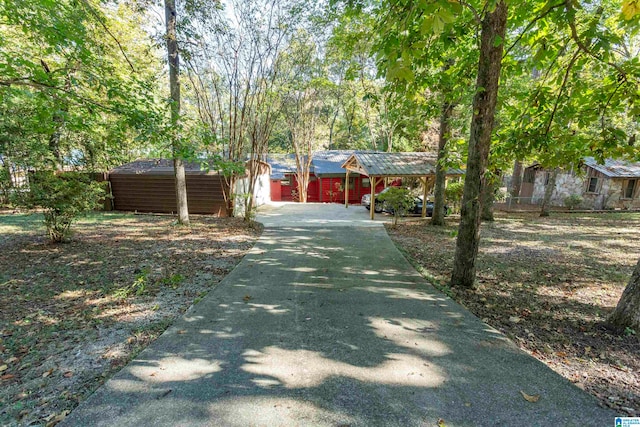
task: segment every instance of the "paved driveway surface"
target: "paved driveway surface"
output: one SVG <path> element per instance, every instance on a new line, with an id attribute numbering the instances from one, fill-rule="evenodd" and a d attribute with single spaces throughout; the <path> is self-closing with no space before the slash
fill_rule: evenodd
<path id="1" fill-rule="evenodd" d="M 614 413 L 599 407 L 596 400 L 518 349 L 510 341 L 427 284 L 395 248 L 379 222 L 366 222 L 367 211 L 361 207 L 293 204 L 263 208 L 258 218 L 267 225 L 261 239 L 240 264 L 202 301 L 73 412 L 64 425 L 173 426 L 436 426 L 440 418 L 449 426 L 613 426 Z M 535 404 L 524 399 L 521 392 L 541 396 Z"/>

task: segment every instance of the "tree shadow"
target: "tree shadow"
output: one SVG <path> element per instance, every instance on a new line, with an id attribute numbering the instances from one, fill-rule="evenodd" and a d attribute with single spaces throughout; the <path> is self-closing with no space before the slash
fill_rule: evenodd
<path id="1" fill-rule="evenodd" d="M 435 425 L 440 417 L 451 425 L 470 426 L 497 425 L 561 424 L 598 425 L 610 421 L 612 414 L 598 407 L 595 400 L 516 348 L 510 341 L 427 284 L 395 248 L 382 228 L 342 228 L 293 228 L 268 229 L 243 261 L 214 291 L 71 414 L 64 425 L 131 425 L 135 423 L 170 425 Z M 542 396 L 535 406 L 522 398 L 521 391 Z"/>

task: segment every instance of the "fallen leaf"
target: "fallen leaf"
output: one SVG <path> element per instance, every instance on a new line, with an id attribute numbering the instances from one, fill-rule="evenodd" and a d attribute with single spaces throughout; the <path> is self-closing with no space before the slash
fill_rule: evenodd
<path id="1" fill-rule="evenodd" d="M 46 424 L 46 427 L 53 427 L 59 423 L 64 420 L 69 413 L 70 412 L 69 410 L 65 410 L 60 413 L 61 414 L 54 415 L 52 419 Z"/>
<path id="2" fill-rule="evenodd" d="M 446 425 L 444 420 L 440 418 L 439 420 L 438 418 L 437 425 L 439 427 L 446 427 Z"/>
<path id="3" fill-rule="evenodd" d="M 516 316 L 513 316 L 509 318 L 509 321 L 513 323 L 517 323 L 521 322 L 522 319 L 520 317 Z"/>
<path id="4" fill-rule="evenodd" d="M 71 378 L 73 376 L 73 372 L 69 371 L 68 371 L 63 374 L 63 376 L 66 378 Z"/>
<path id="5" fill-rule="evenodd" d="M 11 379 L 15 377 L 15 375 L 11 374 L 5 374 L 0 377 L 1 380 L 7 380 Z"/>
<path id="6" fill-rule="evenodd" d="M 243 298 L 243 299 L 246 303 L 247 302 L 253 298 L 251 296 L 247 294 L 247 296 L 246 294 Z"/>
<path id="7" fill-rule="evenodd" d="M 42 377 L 45 378 L 49 376 L 53 373 L 54 369 L 52 368 L 42 374 Z"/>
<path id="8" fill-rule="evenodd" d="M 520 392 L 524 399 L 528 401 L 528 402 L 535 403 L 540 399 L 540 395 L 529 395 L 523 391 L 521 390 Z"/>
<path id="9" fill-rule="evenodd" d="M 180 330 L 176 333 L 179 334 L 185 334 L 188 332 L 185 330 Z"/>

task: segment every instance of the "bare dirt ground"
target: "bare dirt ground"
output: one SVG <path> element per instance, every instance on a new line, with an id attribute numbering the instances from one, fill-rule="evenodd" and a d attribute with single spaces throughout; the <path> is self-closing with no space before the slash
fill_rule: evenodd
<path id="1" fill-rule="evenodd" d="M 173 320 L 212 289 L 240 260 L 257 239 L 260 230 L 249 228 L 240 220 L 194 217 L 190 228 L 174 226 L 172 217 L 113 214 L 96 214 L 82 220 L 74 227 L 76 233 L 68 243 L 53 245 L 47 241 L 40 215 L 0 215 L 0 425 L 36 425 L 53 426 L 83 399 L 164 331 Z"/>
<path id="2" fill-rule="evenodd" d="M 640 213 L 578 214 L 554 214 L 549 218 L 539 218 L 536 213 L 498 215 L 495 223 L 485 223 L 482 227 L 478 266 L 478 287 L 473 290 L 451 288 L 447 286 L 453 263 L 457 222 L 452 219 L 447 227 L 434 227 L 424 222 L 408 221 L 395 228 L 387 229 L 396 244 L 429 280 L 484 321 L 507 335 L 524 350 L 546 364 L 552 369 L 595 396 L 605 405 L 626 416 L 640 416 L 640 331 L 627 330 L 623 335 L 616 335 L 604 327 L 604 322 L 617 303 L 640 255 Z"/>

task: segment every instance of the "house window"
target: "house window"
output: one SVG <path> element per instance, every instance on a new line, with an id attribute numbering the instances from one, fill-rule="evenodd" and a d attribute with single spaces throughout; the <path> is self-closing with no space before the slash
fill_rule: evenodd
<path id="1" fill-rule="evenodd" d="M 291 181 L 288 177 L 281 180 L 281 185 L 284 186 L 289 186 L 291 185 Z"/>
<path id="2" fill-rule="evenodd" d="M 596 177 L 590 177 L 588 183 L 588 187 L 587 192 L 591 193 L 595 193 L 597 192 L 598 182 L 598 178 Z"/>
<path id="3" fill-rule="evenodd" d="M 632 199 L 634 195 L 638 179 L 632 179 L 627 181 L 627 185 L 624 191 L 624 198 L 628 199 Z"/>
<path id="4" fill-rule="evenodd" d="M 368 178 L 362 178 L 361 184 L 363 188 L 369 188 L 370 186 L 370 179 Z"/>
<path id="5" fill-rule="evenodd" d="M 349 179 L 349 190 L 354 190 L 355 186 L 355 178 L 351 177 Z M 345 178 L 342 178 L 341 183 L 342 183 L 342 187 L 345 188 Z"/>

